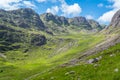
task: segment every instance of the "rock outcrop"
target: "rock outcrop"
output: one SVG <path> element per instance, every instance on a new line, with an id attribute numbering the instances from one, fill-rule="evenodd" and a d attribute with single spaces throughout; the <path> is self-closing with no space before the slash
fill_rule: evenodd
<path id="1" fill-rule="evenodd" d="M 51 13 L 45 13 L 39 16 L 43 19 L 43 23 L 45 20 L 47 22 L 52 21 L 58 25 L 69 25 L 67 18 L 63 17 L 65 16 L 60 16 L 54 15 Z"/>
<path id="2" fill-rule="evenodd" d="M 0 24 L 5 25 L 3 24 L 8 25 L 6 24 L 11 25 L 17 27 L 25 28 L 29 29 L 27 28 L 32 29 L 30 28 L 36 29 L 43 30 L 45 27 L 43 23 L 40 19 L 38 14 L 36 12 L 29 8 L 23 8 L 25 9 L 12 10 L 10 11 L 0 10 Z"/>
<path id="3" fill-rule="evenodd" d="M 115 28 L 116 27 L 120 27 L 120 10 L 118 10 L 113 17 L 111 21 L 110 26 L 111 27 Z"/>
<path id="4" fill-rule="evenodd" d="M 99 31 L 103 29 L 103 28 L 97 21 L 90 19 L 89 18 L 88 22 L 91 26 L 93 30 L 95 30 Z"/>
<path id="5" fill-rule="evenodd" d="M 73 18 L 69 18 L 68 20 L 70 25 L 81 27 L 83 29 L 91 30 L 92 28 L 90 24 L 88 22 L 85 17 L 75 17 Z"/>

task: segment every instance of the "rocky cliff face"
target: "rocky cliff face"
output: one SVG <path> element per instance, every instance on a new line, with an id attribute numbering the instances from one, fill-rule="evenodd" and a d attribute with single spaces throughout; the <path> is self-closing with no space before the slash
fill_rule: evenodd
<path id="1" fill-rule="evenodd" d="M 22 47 L 23 49 L 23 47 L 34 46 L 40 46 L 45 44 L 47 40 L 46 37 L 40 34 L 36 34 L 30 33 L 20 30 L 14 30 L 16 29 L 9 27 L 11 26 L 5 25 L 7 26 L 3 25 L 0 25 L 0 52 L 8 51 L 9 50 L 18 49 Z"/>
<path id="2" fill-rule="evenodd" d="M 110 24 L 111 27 L 120 27 L 120 10 L 118 10 L 113 17 Z"/>
<path id="3" fill-rule="evenodd" d="M 58 25 L 68 25 L 67 17 L 66 19 L 64 16 L 60 16 L 54 15 L 51 13 L 46 13 L 39 16 L 42 18 L 43 22 L 46 21 L 47 22 L 52 21 Z"/>
<path id="4" fill-rule="evenodd" d="M 89 30 L 92 29 L 91 25 L 89 24 L 85 17 L 76 17 L 68 19 L 70 25 L 81 27 L 81 28 Z"/>
<path id="5" fill-rule="evenodd" d="M 67 32 L 68 29 L 69 29 L 69 25 L 70 26 L 75 29 L 77 30 L 78 29 L 82 30 L 83 29 L 88 30 L 92 30 L 101 31 L 99 30 L 103 29 L 99 23 L 93 20 L 88 20 L 84 17 L 80 16 L 81 17 L 67 18 L 63 16 L 60 16 L 54 15 L 51 13 L 45 13 L 41 15 L 40 16 L 40 17 L 47 28 L 49 30 L 53 32 L 56 31 L 57 32 L 61 31 L 62 32 Z M 67 30 L 65 30 L 66 28 Z"/>
<path id="6" fill-rule="evenodd" d="M 32 9 L 26 8 L 25 9 L 21 9 L 9 11 L 0 10 L 0 24 L 4 25 L 5 24 L 6 24 L 18 27 L 25 28 L 30 28 L 39 29 L 43 30 L 44 29 L 44 25 L 40 19 L 38 14 L 33 11 Z"/>
<path id="7" fill-rule="evenodd" d="M 34 32 L 32 33 L 28 32 L 33 29 L 40 30 L 44 30 L 45 28 L 45 27 L 43 23 L 40 19 L 38 14 L 33 11 L 32 9 L 26 8 L 27 9 L 22 9 L 14 10 L 10 11 L 0 10 L 0 52 L 2 52 L 15 49 L 23 48 L 31 46 L 40 46 L 45 44 L 47 40 L 46 37 L 40 34 L 34 34 Z"/>
<path id="8" fill-rule="evenodd" d="M 88 22 L 92 28 L 92 29 L 97 30 L 98 30 L 98 31 L 103 29 L 103 28 L 97 21 L 90 19 L 89 18 Z"/>

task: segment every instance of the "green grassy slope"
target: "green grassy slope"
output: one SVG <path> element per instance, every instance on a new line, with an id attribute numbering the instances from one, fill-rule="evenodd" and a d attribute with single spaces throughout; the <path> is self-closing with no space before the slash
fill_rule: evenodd
<path id="1" fill-rule="evenodd" d="M 92 55 L 86 58 L 86 61 L 93 58 L 96 58 L 101 56 L 102 58 L 102 59 L 95 63 L 91 64 L 89 64 L 83 63 L 76 66 L 73 66 L 69 67 L 71 66 L 65 67 L 63 68 L 59 67 L 51 71 L 47 72 L 40 76 L 38 76 L 33 79 L 30 80 L 120 80 L 120 60 L 119 62 L 120 56 L 120 44 L 116 44 L 116 45 L 109 48 L 108 49 L 101 52 L 95 55 Z"/>
<path id="2" fill-rule="evenodd" d="M 69 61 L 69 60 L 74 58 L 81 54 L 82 52 L 86 51 L 86 50 L 91 48 L 100 42 L 104 39 L 104 37 L 103 35 L 85 34 L 79 33 L 81 34 L 71 34 L 67 36 L 63 35 L 64 36 L 56 36 L 52 37 L 48 36 L 47 38 L 48 38 L 47 44 L 40 47 L 31 47 L 28 52 L 24 53 L 23 50 L 23 49 L 9 51 L 3 54 L 7 57 L 1 57 L 0 60 L 0 80 L 22 80 L 26 79 L 27 80 L 35 78 L 38 74 L 39 76 L 41 75 L 49 70 L 54 68 L 59 65 Z M 37 32 L 36 33 L 37 35 Z"/>

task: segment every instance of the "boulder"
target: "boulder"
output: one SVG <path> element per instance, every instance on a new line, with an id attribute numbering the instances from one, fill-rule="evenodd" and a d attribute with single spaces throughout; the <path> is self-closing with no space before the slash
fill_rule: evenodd
<path id="1" fill-rule="evenodd" d="M 95 63 L 99 61 L 98 58 L 92 58 L 94 59 L 90 59 L 86 62 L 90 64 Z"/>

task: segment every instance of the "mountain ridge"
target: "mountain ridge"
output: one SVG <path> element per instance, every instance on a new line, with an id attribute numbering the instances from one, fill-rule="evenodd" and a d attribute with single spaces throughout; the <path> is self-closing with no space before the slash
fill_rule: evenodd
<path id="1" fill-rule="evenodd" d="M 92 31 L 92 30 L 96 32 L 97 32 L 103 29 L 99 23 L 94 20 L 91 24 L 85 17 L 80 16 L 71 18 L 67 18 L 63 16 L 60 16 L 54 15 L 51 13 L 45 13 L 40 15 L 33 10 L 29 8 L 21 8 L 21 9 L 6 11 L 1 9 L 0 12 L 0 24 L 4 25 L 5 24 L 15 27 L 18 27 L 31 30 L 38 30 L 47 32 L 49 35 L 49 33 L 52 34 L 57 33 L 55 34 L 66 33 L 71 33 L 71 31 L 75 31 L 74 32 L 78 31 L 87 30 Z M 96 24 L 98 25 L 94 25 L 94 28 L 92 24 Z"/>
<path id="2" fill-rule="evenodd" d="M 82 29 L 91 30 L 96 29 L 96 31 L 99 31 L 103 29 L 102 27 L 97 21 L 93 20 L 92 19 L 92 23 L 89 23 L 91 22 L 84 17 L 80 16 L 71 18 L 67 18 L 63 16 L 54 15 L 51 13 L 43 13 L 45 14 L 41 14 L 40 17 L 44 24 L 50 24 L 48 23 L 51 21 L 57 25 L 58 25 L 58 27 L 62 26 L 60 27 L 65 26 L 72 26 L 74 28 L 80 28 L 82 31 Z M 92 24 L 96 24 L 94 26 L 94 28 Z M 46 26 L 49 28 L 49 26 L 47 25 Z"/>

